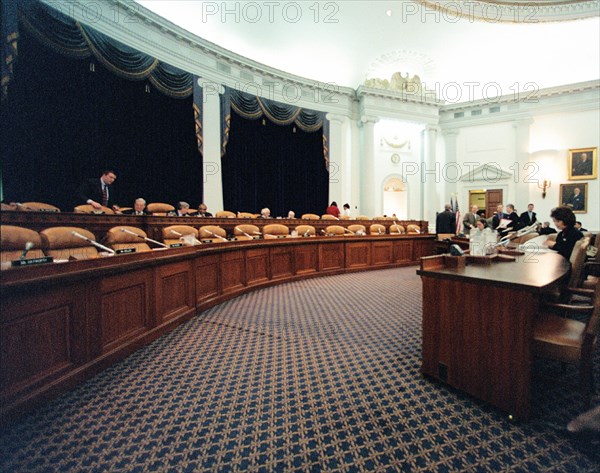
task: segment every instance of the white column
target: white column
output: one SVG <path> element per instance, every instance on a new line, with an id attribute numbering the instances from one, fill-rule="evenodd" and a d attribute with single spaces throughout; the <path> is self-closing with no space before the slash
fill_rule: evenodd
<path id="1" fill-rule="evenodd" d="M 524 182 L 525 177 L 531 173 L 531 168 L 525 166 L 529 159 L 530 127 L 534 122 L 533 118 L 529 117 L 513 121 L 512 125 L 515 133 L 515 148 L 514 152 L 515 160 L 515 164 L 510 168 L 515 170 L 514 178 L 515 188 L 514 202 L 512 202 L 516 207 L 519 213 L 525 211 L 530 200 L 529 193 L 529 184 Z"/>
<path id="2" fill-rule="evenodd" d="M 329 202 L 335 200 L 340 207 L 348 201 L 353 209 L 349 190 L 352 176 L 351 159 L 349 152 L 347 130 L 347 124 L 348 118 L 342 115 L 328 113 L 326 116 L 330 123 L 329 150 Z"/>
<path id="3" fill-rule="evenodd" d="M 436 215 L 436 211 L 441 211 L 444 203 L 449 197 L 445 199 L 441 196 L 440 191 L 445 193 L 445 187 L 441 181 L 441 163 L 437 163 L 436 156 L 437 137 L 439 129 L 437 126 L 427 125 L 423 132 L 423 153 L 421 170 L 422 196 L 422 211 L 421 218 L 429 222 L 429 228 L 431 233 L 435 225 Z"/>
<path id="4" fill-rule="evenodd" d="M 221 154 L 220 105 L 220 94 L 224 93 L 224 88 L 219 84 L 214 82 L 204 81 L 198 78 L 199 85 L 203 87 L 203 168 L 204 190 L 204 202 L 207 206 L 209 211 L 214 215 L 216 211 L 225 210 L 231 210 L 223 208 L 223 196 Z"/>
<path id="5" fill-rule="evenodd" d="M 361 163 L 361 205 L 359 208 L 359 213 L 370 217 L 374 217 L 377 211 L 376 199 L 378 199 L 383 189 L 379 189 L 375 181 L 374 176 L 375 158 L 374 125 L 379 121 L 379 117 L 363 115 L 358 123 L 362 130 Z"/>
<path id="6" fill-rule="evenodd" d="M 458 192 L 463 190 L 458 188 L 458 181 L 463 173 L 457 164 L 457 142 L 458 130 L 443 130 L 442 135 L 444 140 L 445 158 L 445 162 L 441 166 L 441 180 L 445 183 L 446 195 L 456 194 L 457 198 L 460 198 L 459 202 L 462 215 L 466 212 L 468 207 L 468 197 Z"/>

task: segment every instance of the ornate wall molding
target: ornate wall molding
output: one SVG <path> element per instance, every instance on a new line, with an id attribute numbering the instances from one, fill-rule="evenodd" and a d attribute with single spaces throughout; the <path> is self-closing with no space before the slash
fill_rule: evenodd
<path id="1" fill-rule="evenodd" d="M 458 17 L 474 21 L 482 21 L 492 23 L 502 22 L 511 23 L 533 23 L 567 21 L 600 16 L 600 0 L 540 0 L 536 1 L 526 0 L 455 0 L 451 2 L 440 0 L 416 0 L 426 8 L 437 11 L 453 19 Z"/>

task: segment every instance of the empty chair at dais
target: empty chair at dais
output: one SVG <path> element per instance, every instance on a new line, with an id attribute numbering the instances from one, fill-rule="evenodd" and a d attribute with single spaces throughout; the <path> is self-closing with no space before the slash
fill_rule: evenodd
<path id="1" fill-rule="evenodd" d="M 39 233 L 30 229 L 17 226 L 7 225 L 0 225 L 0 253 L 2 262 L 8 262 L 26 258 L 40 258 L 45 256 L 42 250 L 42 240 Z"/>

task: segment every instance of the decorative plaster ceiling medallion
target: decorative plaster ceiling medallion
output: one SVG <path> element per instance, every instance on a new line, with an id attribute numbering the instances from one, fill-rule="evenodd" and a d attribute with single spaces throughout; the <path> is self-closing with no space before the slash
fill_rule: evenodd
<path id="1" fill-rule="evenodd" d="M 381 78 L 390 78 L 394 73 L 399 72 L 413 76 L 417 75 L 423 80 L 432 75 L 435 71 L 435 64 L 433 60 L 425 54 L 408 50 L 394 50 L 383 54 L 376 58 L 369 66 L 366 72 L 366 79 Z"/>
<path id="2" fill-rule="evenodd" d="M 399 51 L 391 51 L 380 56 L 373 61 L 367 70 L 364 85 L 369 88 L 386 89 L 400 92 L 407 95 L 422 95 L 425 90 L 425 84 L 422 78 L 430 76 L 434 73 L 435 69 L 434 61 L 424 54 L 406 50 Z M 433 90 L 431 96 L 435 96 Z"/>
<path id="3" fill-rule="evenodd" d="M 600 16 L 600 0 L 540 0 L 534 1 L 520 0 L 453 0 L 452 2 L 425 0 L 417 0 L 428 9 L 438 10 L 443 15 L 447 15 L 449 19 L 464 18 L 472 21 L 477 20 L 492 23 L 502 22 L 515 23 L 534 23 L 564 21 Z"/>

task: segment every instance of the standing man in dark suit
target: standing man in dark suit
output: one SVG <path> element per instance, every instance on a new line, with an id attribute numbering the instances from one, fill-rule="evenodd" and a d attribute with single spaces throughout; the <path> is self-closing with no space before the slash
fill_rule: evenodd
<path id="1" fill-rule="evenodd" d="M 522 227 L 527 227 L 537 222 L 536 213 L 532 210 L 534 210 L 534 204 L 530 203 L 527 208 L 528 210 L 520 215 L 520 222 Z"/>
<path id="2" fill-rule="evenodd" d="M 492 229 L 496 230 L 502 220 L 502 219 L 506 218 L 506 216 L 503 212 L 503 207 L 502 203 L 497 205 L 497 210 L 496 215 L 493 216 L 492 221 Z"/>
<path id="3" fill-rule="evenodd" d="M 508 224 L 505 231 L 502 233 L 508 233 L 512 231 L 516 231 L 519 230 L 519 226 L 520 220 L 518 215 L 515 209 L 513 204 L 507 204 L 506 209 L 509 214 L 505 217 L 512 222 Z"/>
<path id="4" fill-rule="evenodd" d="M 86 203 L 90 205 L 95 209 L 100 210 L 102 206 L 110 208 L 116 211 L 119 211 L 119 207 L 113 203 L 115 202 L 112 189 L 109 192 L 109 187 L 113 184 L 116 179 L 116 173 L 112 170 L 106 170 L 99 179 L 95 178 L 86 179 L 78 188 L 78 196 L 81 203 Z"/>
<path id="5" fill-rule="evenodd" d="M 438 214 L 436 218 L 436 234 L 456 234 L 456 216 L 454 212 L 452 212 L 450 203 L 446 203 L 444 211 Z"/>

